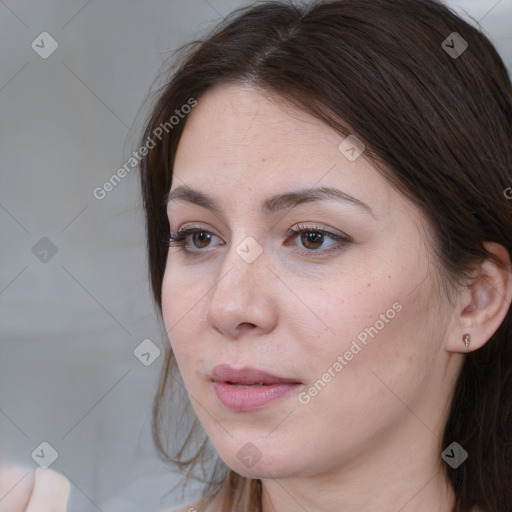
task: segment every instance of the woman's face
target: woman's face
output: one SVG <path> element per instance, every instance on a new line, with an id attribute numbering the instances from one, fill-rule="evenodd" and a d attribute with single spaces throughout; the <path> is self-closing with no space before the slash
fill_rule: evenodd
<path id="1" fill-rule="evenodd" d="M 199 195 L 177 196 L 167 205 L 171 232 L 192 227 L 199 231 L 185 237 L 186 247 L 170 246 L 163 284 L 163 315 L 172 346 L 194 409 L 221 458 L 238 473 L 256 478 L 310 476 L 393 458 L 397 463 L 429 460 L 434 465 L 441 461 L 437 448 L 454 379 L 461 363 L 460 356 L 448 353 L 443 347 L 450 330 L 449 304 L 436 292 L 432 281 L 438 270 L 425 241 L 427 223 L 416 207 L 390 186 L 355 147 L 322 122 L 286 104 L 282 98 L 271 101 L 249 86 L 221 85 L 207 92 L 190 114 L 176 154 L 172 192 L 185 186 L 209 198 L 219 209 L 198 200 Z M 320 196 L 320 188 L 334 189 L 339 194 Z M 248 371 L 248 367 L 275 376 L 267 378 Z M 299 192 L 305 196 L 289 202 L 287 195 Z M 231 373 L 217 369 L 220 364 L 231 367 Z M 289 229 L 305 231 L 295 235 Z"/>

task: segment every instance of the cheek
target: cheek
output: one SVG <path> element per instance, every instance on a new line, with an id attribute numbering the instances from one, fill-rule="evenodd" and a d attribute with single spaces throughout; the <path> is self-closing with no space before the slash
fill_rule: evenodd
<path id="1" fill-rule="evenodd" d="M 380 286 L 374 278 L 371 283 L 367 281 L 370 277 L 358 279 L 353 276 L 326 280 L 319 286 L 306 286 L 302 289 L 295 287 L 294 292 L 298 297 L 306 298 L 289 311 L 296 319 L 295 326 L 303 333 L 299 338 L 315 347 L 315 354 L 336 355 L 350 349 L 353 341 L 358 341 L 361 346 L 380 333 L 385 332 L 400 314 L 396 309 L 401 309 L 400 305 L 395 304 L 400 294 L 388 286 Z"/>
<path id="2" fill-rule="evenodd" d="M 312 437 L 322 438 L 320 450 L 327 459 L 335 453 L 357 451 L 374 436 L 396 423 L 406 410 L 403 404 L 414 404 L 417 396 L 424 390 L 429 372 L 424 353 L 413 348 L 415 340 L 409 338 L 409 313 L 403 304 L 403 310 L 390 312 L 388 317 L 394 316 L 383 328 L 379 322 L 374 332 L 376 320 L 369 305 L 364 320 L 360 315 L 357 321 L 351 321 L 350 312 L 341 312 L 337 326 L 338 337 L 318 339 L 315 347 L 310 347 L 309 354 L 316 354 L 304 359 L 307 368 L 304 392 L 297 397 L 294 413 L 297 424 L 305 425 Z M 376 312 L 386 314 L 388 303 L 384 301 L 385 306 L 382 310 L 378 304 L 374 304 Z M 346 335 L 342 330 L 346 319 Z M 363 332 L 365 337 L 356 337 Z M 340 441 L 340 432 L 345 434 Z"/>
<path id="3" fill-rule="evenodd" d="M 197 346 L 202 338 L 197 330 L 200 328 L 202 315 L 206 314 L 204 310 L 207 303 L 203 289 L 199 290 L 200 280 L 193 279 L 196 284 L 191 285 L 186 273 L 167 267 L 162 284 L 162 314 L 168 337 L 180 368 L 186 369 L 191 366 L 185 363 L 195 355 L 197 360 Z"/>
<path id="4" fill-rule="evenodd" d="M 200 310 L 204 303 L 205 295 L 208 288 L 205 284 L 205 276 L 196 275 L 198 273 L 178 263 L 170 264 L 170 256 L 169 256 L 162 283 L 162 312 L 165 324 L 170 335 L 181 329 L 190 329 L 197 320 Z"/>
<path id="5" fill-rule="evenodd" d="M 308 362 L 304 375 L 311 382 L 321 379 L 331 382 L 343 380 L 343 386 L 347 385 L 358 395 L 368 389 L 368 378 L 377 379 L 369 370 L 373 370 L 378 374 L 388 375 L 390 382 L 402 386 L 401 375 L 405 380 L 423 374 L 429 366 L 429 355 L 432 350 L 431 342 L 440 326 L 428 314 L 428 300 L 431 292 L 428 280 L 415 289 L 415 284 L 419 279 L 415 269 L 408 272 L 375 267 L 375 274 L 345 276 L 341 279 L 326 281 L 320 286 L 294 290 L 298 296 L 307 297 L 306 306 L 302 305 L 291 312 L 296 320 L 294 338 L 301 341 L 301 351 Z M 332 378 L 333 374 L 337 376 L 343 374 L 346 378 Z"/>

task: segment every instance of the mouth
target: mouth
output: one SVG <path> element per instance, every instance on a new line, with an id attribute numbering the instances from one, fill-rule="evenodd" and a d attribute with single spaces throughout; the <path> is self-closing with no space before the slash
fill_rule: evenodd
<path id="1" fill-rule="evenodd" d="M 282 383 L 291 383 L 300 384 L 301 382 L 295 379 L 291 379 L 274 375 L 268 372 L 262 370 L 247 366 L 237 369 L 225 364 L 221 364 L 216 366 L 213 370 L 211 377 L 212 381 L 217 382 L 223 382 L 239 386 L 247 386 L 260 385 L 258 386 L 270 385 Z"/>
<path id="2" fill-rule="evenodd" d="M 244 384 L 239 384 L 234 382 L 226 381 L 226 385 L 227 384 L 234 386 L 238 388 L 248 388 L 256 386 L 268 386 L 272 384 L 269 384 L 264 383 Z"/>
<path id="3" fill-rule="evenodd" d="M 211 375 L 211 379 L 215 393 L 221 404 L 230 411 L 248 411 L 264 407 L 275 400 L 289 395 L 292 390 L 303 384 L 299 381 L 274 375 L 262 370 L 248 367 L 237 369 L 224 364 L 215 367 Z"/>

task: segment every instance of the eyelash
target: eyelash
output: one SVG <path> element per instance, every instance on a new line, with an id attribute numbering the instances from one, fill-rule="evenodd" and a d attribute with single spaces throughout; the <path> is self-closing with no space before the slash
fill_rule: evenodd
<path id="1" fill-rule="evenodd" d="M 338 248 L 330 249 L 324 251 L 316 250 L 299 250 L 305 255 L 310 256 L 319 257 L 316 253 L 326 254 L 339 249 L 344 246 L 352 242 L 352 240 L 348 237 L 339 235 L 318 227 L 300 225 L 295 228 L 290 228 L 287 234 L 292 237 L 296 237 L 304 233 L 319 233 L 326 237 L 331 239 L 338 243 Z M 175 234 L 170 234 L 168 245 L 170 247 L 180 247 L 188 255 L 192 255 L 197 256 L 198 254 L 206 252 L 206 250 L 200 249 L 194 251 L 189 248 L 186 243 L 186 239 L 189 235 L 200 232 L 206 233 L 215 236 L 214 234 L 202 228 L 197 228 L 191 227 L 189 228 L 181 229 Z"/>

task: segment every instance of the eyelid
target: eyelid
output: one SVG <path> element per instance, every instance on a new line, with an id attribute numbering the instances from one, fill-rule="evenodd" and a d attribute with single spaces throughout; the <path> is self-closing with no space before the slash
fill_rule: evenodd
<path id="1" fill-rule="evenodd" d="M 326 238 L 334 241 L 335 243 L 332 247 L 317 251 L 298 248 L 296 250 L 303 254 L 305 254 L 309 257 L 318 258 L 329 256 L 333 252 L 338 252 L 344 248 L 347 245 L 353 242 L 351 237 L 339 231 L 335 232 L 330 230 L 334 228 L 328 228 L 322 227 L 317 224 L 313 225 L 308 225 L 301 223 L 288 230 L 288 234 L 292 237 L 296 238 L 301 234 L 305 232 L 321 233 Z"/>
<path id="2" fill-rule="evenodd" d="M 321 233 L 325 238 L 335 241 L 334 247 L 317 250 L 312 250 L 295 248 L 295 252 L 297 252 L 308 257 L 319 258 L 329 255 L 330 253 L 342 250 L 345 246 L 353 242 L 352 237 L 336 230 L 337 232 L 330 231 L 334 228 L 327 228 L 316 225 L 308 225 L 301 223 L 291 228 L 287 231 L 287 236 L 295 239 L 304 232 Z M 204 249 L 191 249 L 187 246 L 186 241 L 187 237 L 198 232 L 203 232 L 221 238 L 210 230 L 197 225 L 189 225 L 185 224 L 175 233 L 170 233 L 169 246 L 178 246 L 186 255 L 197 256 L 211 252 L 210 246 Z M 285 243 L 286 246 L 290 245 Z"/>
<path id="3" fill-rule="evenodd" d="M 337 229 L 326 226 L 322 226 L 317 223 L 314 223 L 309 225 L 306 223 L 298 223 L 287 231 L 292 234 L 302 231 L 319 232 L 324 233 L 333 237 L 337 237 L 345 239 L 348 241 L 352 241 L 351 237 Z"/>
<path id="4" fill-rule="evenodd" d="M 182 251 L 188 255 L 193 255 L 197 256 L 211 252 L 210 246 L 206 249 L 191 249 L 187 247 L 186 240 L 187 237 L 197 232 L 204 232 L 219 238 L 211 229 L 207 229 L 197 225 L 189 225 L 185 224 L 178 229 L 174 234 L 171 230 L 169 235 L 168 246 L 178 246 Z"/>

